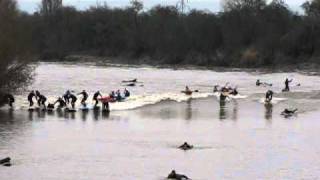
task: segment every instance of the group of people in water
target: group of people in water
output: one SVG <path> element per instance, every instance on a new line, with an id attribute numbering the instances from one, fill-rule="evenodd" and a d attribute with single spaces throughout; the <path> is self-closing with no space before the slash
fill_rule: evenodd
<path id="1" fill-rule="evenodd" d="M 87 108 L 87 102 L 89 95 L 85 90 L 77 94 L 72 93 L 69 89 L 61 96 L 63 97 L 58 97 L 56 101 L 53 103 L 49 103 L 47 107 L 46 105 L 47 97 L 42 94 L 37 90 L 36 91 L 32 90 L 28 95 L 27 99 L 29 103 L 29 107 L 33 107 L 34 103 L 34 98 L 35 98 L 39 107 L 47 108 L 50 109 L 54 109 L 55 105 L 58 104 L 58 108 L 62 108 L 66 107 L 70 104 L 73 110 L 75 107 L 75 103 L 77 102 L 78 98 L 77 96 L 81 96 L 81 102 L 80 102 L 83 108 Z M 125 98 L 130 96 L 130 94 L 129 90 L 125 89 L 124 88 L 123 97 L 119 89 L 115 93 L 113 90 L 109 95 L 107 99 L 103 99 L 103 97 L 99 90 L 97 91 L 93 94 L 94 108 L 97 108 L 100 101 L 102 102 L 103 108 L 108 110 L 109 108 L 109 102 L 112 102 L 121 101 Z M 11 99 L 10 102 L 10 106 L 12 106 Z"/>

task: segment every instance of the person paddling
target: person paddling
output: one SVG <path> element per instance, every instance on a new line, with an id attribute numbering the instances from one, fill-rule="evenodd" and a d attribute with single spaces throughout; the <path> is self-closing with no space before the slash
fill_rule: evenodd
<path id="1" fill-rule="evenodd" d="M 181 174 L 177 174 L 175 170 L 172 170 L 170 174 L 169 174 L 167 178 L 170 179 L 183 180 L 183 179 L 188 180 L 190 179 L 185 175 Z"/>
<path id="2" fill-rule="evenodd" d="M 290 79 L 286 78 L 285 83 L 285 87 L 284 91 L 290 91 L 289 85 L 293 80 L 294 79 L 288 80 Z"/>

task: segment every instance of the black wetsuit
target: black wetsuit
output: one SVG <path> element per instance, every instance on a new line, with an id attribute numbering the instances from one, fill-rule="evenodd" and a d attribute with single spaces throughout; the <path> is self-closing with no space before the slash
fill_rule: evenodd
<path id="1" fill-rule="evenodd" d="M 125 97 L 129 97 L 130 96 L 130 92 L 127 90 L 125 90 L 124 95 L 125 93 Z"/>
<path id="2" fill-rule="evenodd" d="M 283 90 L 290 91 L 289 84 L 289 83 L 293 81 L 291 80 L 289 80 L 288 77 L 285 81 L 285 89 Z"/>
<path id="3" fill-rule="evenodd" d="M 95 101 L 95 106 L 94 104 L 95 108 L 98 104 L 99 103 L 98 99 L 99 95 L 101 98 L 102 94 L 101 96 L 100 92 L 96 92 L 93 96 L 93 100 Z"/>
<path id="4" fill-rule="evenodd" d="M 45 107 L 45 101 L 46 103 L 47 99 L 44 95 L 40 94 L 39 96 L 38 94 L 38 105 L 41 106 L 39 105 L 44 105 Z"/>
<path id="5" fill-rule="evenodd" d="M 77 100 L 77 97 L 75 95 L 71 94 L 70 93 L 69 97 L 71 100 L 71 104 L 72 108 L 75 108 L 75 104 Z"/>
<path id="6" fill-rule="evenodd" d="M 170 179 L 182 180 L 183 179 L 190 179 L 186 176 L 181 174 L 178 174 L 174 171 L 172 171 L 168 176 L 167 178 Z"/>
<path id="7" fill-rule="evenodd" d="M 66 104 L 69 104 L 70 94 L 68 90 L 63 96 L 63 98 Z"/>
<path id="8" fill-rule="evenodd" d="M 14 102 L 15 102 L 15 99 L 13 95 L 11 94 L 6 94 L 5 96 L 5 100 L 7 100 L 9 106 L 12 107 Z"/>
<path id="9" fill-rule="evenodd" d="M 53 104 L 59 103 L 58 107 L 61 108 L 65 107 L 66 105 L 65 101 L 61 98 L 60 98 Z"/>
<path id="10" fill-rule="evenodd" d="M 103 110 L 108 111 L 109 111 L 109 102 L 108 101 L 104 101 L 103 104 Z"/>
<path id="11" fill-rule="evenodd" d="M 273 91 L 269 90 L 268 92 L 267 90 L 266 97 L 266 101 L 270 102 L 272 100 L 273 96 Z"/>
<path id="12" fill-rule="evenodd" d="M 33 104 L 33 97 L 35 97 L 36 96 L 34 92 L 30 92 L 28 96 L 29 105 L 30 107 L 33 106 L 34 102 Z"/>
<path id="13" fill-rule="evenodd" d="M 88 93 L 84 91 L 80 93 L 79 94 L 79 95 L 83 95 L 83 97 L 81 101 L 81 104 L 84 105 L 86 104 L 86 100 L 88 99 Z"/>

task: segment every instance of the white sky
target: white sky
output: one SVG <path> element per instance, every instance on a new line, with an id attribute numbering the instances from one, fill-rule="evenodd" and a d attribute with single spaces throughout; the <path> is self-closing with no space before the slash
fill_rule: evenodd
<path id="1" fill-rule="evenodd" d="M 69 5 L 74 6 L 79 9 L 85 9 L 98 3 L 102 4 L 106 2 L 109 6 L 114 7 L 124 7 L 128 5 L 130 0 L 63 0 L 63 4 L 65 5 Z M 215 12 L 221 10 L 221 0 L 188 0 L 188 4 L 189 8 L 194 9 L 194 8 L 204 10 L 209 10 Z M 21 9 L 28 12 L 32 12 L 36 11 L 40 4 L 41 0 L 17 0 L 20 9 Z M 142 0 L 144 4 L 145 9 L 148 9 L 153 6 L 158 4 L 167 5 L 174 5 L 179 1 L 177 0 Z M 300 5 L 306 1 L 307 0 L 286 0 L 286 2 L 290 7 L 292 10 L 297 11 L 301 11 Z"/>

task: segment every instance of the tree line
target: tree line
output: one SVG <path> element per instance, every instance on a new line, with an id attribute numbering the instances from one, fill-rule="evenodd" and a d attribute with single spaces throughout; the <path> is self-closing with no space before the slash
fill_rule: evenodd
<path id="1" fill-rule="evenodd" d="M 143 5 L 140 1 L 132 0 L 130 6 L 123 8 L 111 8 L 106 5 L 98 5 L 83 11 L 79 11 L 73 7 L 60 7 L 49 13 L 38 12 L 32 15 L 26 15 L 27 24 L 32 24 L 32 32 L 33 36 L 32 47 L 42 59 L 50 59 L 55 58 L 62 59 L 69 54 L 83 54 L 114 57 L 124 57 L 130 63 L 144 61 L 156 64 L 187 64 L 221 66 L 243 66 L 248 67 L 267 66 L 281 64 L 295 64 L 301 62 L 317 62 L 320 50 L 320 26 L 320 0 L 308 1 L 302 5 L 305 14 L 298 14 L 290 10 L 284 0 L 274 0 L 268 4 L 266 0 L 222 0 L 223 12 L 213 13 L 194 9 L 187 12 L 180 11 L 176 6 L 156 6 L 147 11 L 143 11 Z"/>

